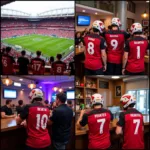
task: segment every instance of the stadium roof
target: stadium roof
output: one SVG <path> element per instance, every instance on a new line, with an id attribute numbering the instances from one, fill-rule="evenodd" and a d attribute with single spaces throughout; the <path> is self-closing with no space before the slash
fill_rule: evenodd
<path id="1" fill-rule="evenodd" d="M 1 6 L 5 5 L 14 1 L 10 0 L 4 0 L 6 1 L 1 1 Z"/>
<path id="2" fill-rule="evenodd" d="M 1 7 L 1 16 L 4 17 L 16 16 L 33 17 L 53 16 L 62 16 L 66 15 L 67 16 L 74 15 L 74 1 L 16 1 L 9 4 L 7 4 Z"/>

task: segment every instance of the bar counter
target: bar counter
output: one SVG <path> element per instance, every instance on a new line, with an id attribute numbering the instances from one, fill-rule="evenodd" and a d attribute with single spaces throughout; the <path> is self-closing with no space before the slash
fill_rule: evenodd
<path id="1" fill-rule="evenodd" d="M 26 139 L 27 138 L 26 129 L 21 125 L 17 125 L 16 122 L 15 118 L 9 118 L 7 119 L 1 119 L 1 150 L 24 150 Z M 72 124 L 71 135 L 69 143 L 67 145 L 67 149 L 72 149 L 72 147 L 75 147 L 75 117 L 73 117 Z M 48 126 L 48 130 L 50 135 L 51 135 L 51 126 Z"/>
<path id="2" fill-rule="evenodd" d="M 82 130 L 77 129 L 77 125 L 76 128 L 76 144 L 75 142 L 76 147 L 74 148 L 79 149 L 88 149 L 88 127 L 86 124 L 86 126 L 81 129 Z M 115 131 L 116 127 L 116 122 L 117 124 L 118 119 L 114 119 L 110 124 L 110 138 L 112 146 L 111 149 L 120 149 L 122 146 L 123 139 L 122 135 L 116 135 Z M 146 149 L 150 149 L 149 140 L 150 140 L 149 127 L 150 123 L 149 125 L 149 116 L 144 116 L 144 135 L 145 147 Z"/>

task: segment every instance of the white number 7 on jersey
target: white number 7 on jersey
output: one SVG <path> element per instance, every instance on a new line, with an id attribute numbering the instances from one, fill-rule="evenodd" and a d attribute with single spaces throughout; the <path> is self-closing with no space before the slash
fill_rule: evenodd
<path id="1" fill-rule="evenodd" d="M 105 124 L 106 119 L 104 118 L 102 119 L 98 119 L 97 122 L 100 122 L 100 134 L 104 133 L 103 132 L 104 122 Z"/>
<path id="2" fill-rule="evenodd" d="M 138 131 L 140 123 L 140 119 L 133 119 L 133 123 L 135 124 L 136 122 L 136 126 L 134 134 L 138 134 Z"/>

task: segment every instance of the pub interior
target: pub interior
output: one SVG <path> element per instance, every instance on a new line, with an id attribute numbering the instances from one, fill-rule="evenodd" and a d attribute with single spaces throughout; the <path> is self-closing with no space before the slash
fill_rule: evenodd
<path id="1" fill-rule="evenodd" d="M 72 108 L 74 112 L 74 76 L 33 76 L 27 75 L 29 76 L 1 76 L 2 80 L 1 81 L 1 106 L 4 106 L 7 99 L 11 99 L 12 101 L 12 105 L 11 110 L 12 108 L 13 113 L 17 115 L 16 108 L 18 104 L 18 100 L 23 100 L 24 105 L 29 104 L 30 102 L 28 97 L 30 92 L 32 88 L 37 88 L 41 89 L 44 93 L 44 100 L 42 101 L 48 100 L 49 102 L 49 107 L 51 107 L 51 104 L 55 101 L 56 95 L 57 93 L 62 92 L 66 93 L 67 99 L 68 100 L 72 101 Z M 14 116 L 14 118 L 8 118 L 2 119 L 1 117 L 1 149 L 15 150 L 20 149 L 18 150 L 23 150 L 25 146 L 25 142 L 27 137 L 26 132 L 26 130 L 23 125 L 17 125 L 16 121 Z M 69 149 L 74 146 L 74 131 L 75 133 L 74 127 L 75 117 L 72 118 L 72 122 L 71 137 L 69 143 L 67 144 L 67 148 Z M 48 130 L 51 135 L 51 126 L 48 126 Z M 53 109 L 51 109 L 52 113 Z"/>
<path id="2" fill-rule="evenodd" d="M 124 111 L 120 104 L 120 99 L 123 94 L 127 93 L 135 95 L 136 99 L 136 103 L 135 108 L 143 114 L 144 118 L 144 137 L 145 149 L 149 149 L 150 148 L 149 143 L 149 89 L 148 85 L 149 81 L 148 76 L 83 76 L 78 77 L 80 76 L 76 77 L 76 90 L 75 94 L 76 100 L 76 123 L 79 117 L 80 113 L 83 108 L 87 112 L 92 110 L 92 109 L 90 101 L 92 95 L 96 93 L 100 93 L 103 96 L 104 100 L 104 108 L 109 109 L 112 113 L 114 118 L 112 122 L 110 124 L 110 128 L 111 148 L 114 149 L 121 149 L 123 140 L 122 136 L 120 136 L 116 135 L 115 131 L 120 112 Z M 76 132 L 75 130 L 76 139 L 75 148 L 78 149 L 87 149 L 88 147 L 88 125 L 79 129 L 76 124 L 76 127 Z"/>

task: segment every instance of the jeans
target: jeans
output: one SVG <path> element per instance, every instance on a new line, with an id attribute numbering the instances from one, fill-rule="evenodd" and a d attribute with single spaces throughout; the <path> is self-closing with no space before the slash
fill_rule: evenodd
<path id="1" fill-rule="evenodd" d="M 66 148 L 66 146 L 68 142 L 69 141 L 65 142 L 59 142 L 53 141 L 52 146 L 53 144 L 53 150 L 65 150 Z"/>

